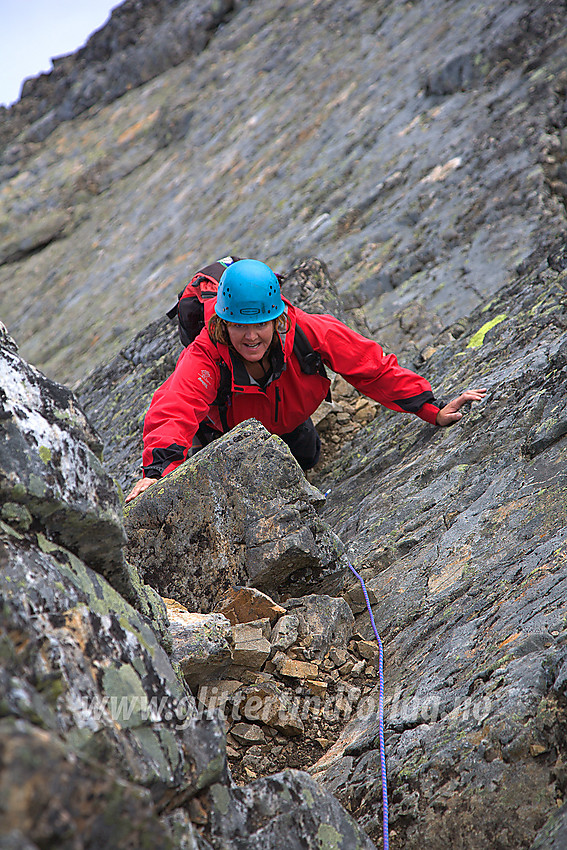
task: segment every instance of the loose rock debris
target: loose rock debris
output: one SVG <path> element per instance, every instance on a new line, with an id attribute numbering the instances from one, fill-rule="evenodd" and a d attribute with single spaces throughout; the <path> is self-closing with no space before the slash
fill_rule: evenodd
<path id="1" fill-rule="evenodd" d="M 282 606 L 254 588 L 239 587 L 233 589 L 210 615 L 193 615 L 173 600 L 165 600 L 172 625 L 173 652 L 196 696 L 200 712 L 211 715 L 219 711 L 224 715 L 227 738 L 227 752 L 233 776 L 237 783 L 244 783 L 287 767 L 307 769 L 335 742 L 341 729 L 360 711 L 368 713 L 375 707 L 374 691 L 377 683 L 378 647 L 354 632 L 354 617 L 344 599 L 314 595 L 286 601 Z M 194 616 L 199 616 L 202 641 L 198 647 L 183 634 L 183 621 L 188 624 Z M 231 659 L 219 676 L 219 652 L 210 636 L 216 627 L 222 647 L 230 646 Z M 185 654 L 192 645 L 194 654 Z"/>

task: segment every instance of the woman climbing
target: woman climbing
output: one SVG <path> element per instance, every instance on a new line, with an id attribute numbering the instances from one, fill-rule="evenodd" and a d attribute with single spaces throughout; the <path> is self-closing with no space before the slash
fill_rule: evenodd
<path id="1" fill-rule="evenodd" d="M 358 334 L 330 315 L 307 314 L 281 297 L 278 277 L 265 263 L 252 259 L 236 260 L 229 263 L 222 274 L 216 299 L 205 301 L 206 326 L 180 356 L 174 372 L 155 393 L 144 421 L 143 474 L 126 498 L 127 503 L 184 461 L 192 452 L 242 421 L 254 418 L 285 441 L 303 469 L 312 468 L 319 459 L 320 439 L 310 417 L 328 394 L 330 384 L 324 365 L 341 375 L 360 392 L 395 411 L 413 413 L 433 426 L 451 426 L 462 417 L 461 407 L 484 398 L 486 389 L 469 390 L 440 408 L 426 379 L 400 366 L 394 354 L 386 355 L 377 343 Z"/>

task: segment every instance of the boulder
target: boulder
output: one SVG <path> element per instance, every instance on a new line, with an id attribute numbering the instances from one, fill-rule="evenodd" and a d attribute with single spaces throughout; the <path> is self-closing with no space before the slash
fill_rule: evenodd
<path id="1" fill-rule="evenodd" d="M 318 675 L 319 669 L 316 665 L 309 662 L 284 657 L 274 661 L 276 668 L 282 677 L 300 680 L 313 679 Z"/>
<path id="2" fill-rule="evenodd" d="M 248 587 L 236 587 L 230 589 L 217 605 L 216 610 L 228 619 L 232 624 L 249 622 L 261 618 L 268 618 L 272 626 L 280 616 L 285 613 L 285 608 L 275 603 L 273 599 L 254 588 Z"/>
<path id="3" fill-rule="evenodd" d="M 277 730 L 287 737 L 300 736 L 304 730 L 304 725 L 301 720 L 298 712 L 288 694 L 275 682 L 266 681 L 242 688 L 238 692 L 239 703 L 235 706 L 246 720 L 250 722 L 259 722 L 273 730 Z M 230 733 L 236 737 L 233 726 Z"/>
<path id="4" fill-rule="evenodd" d="M 262 729 L 258 725 L 241 722 L 234 725 L 231 730 L 231 735 L 238 743 L 248 747 L 265 743 L 266 741 L 265 735 Z"/>
<path id="5" fill-rule="evenodd" d="M 286 610 L 298 620 L 298 638 L 305 647 L 304 654 L 307 659 L 323 659 L 330 649 L 346 648 L 348 642 L 351 637 L 354 623 L 354 617 L 345 599 L 312 594 L 301 598 L 288 599 L 285 605 Z"/>
<path id="6" fill-rule="evenodd" d="M 269 620 L 265 619 L 241 624 L 235 624 L 232 629 L 234 643 L 233 660 L 235 668 L 241 667 L 251 670 L 259 670 L 270 656 L 271 646 L 269 639 Z"/>
<path id="7" fill-rule="evenodd" d="M 233 585 L 248 584 L 277 599 L 324 586 L 340 589 L 345 563 L 340 541 L 327 525 L 321 522 L 316 509 L 324 500 L 323 495 L 307 481 L 298 465 L 283 442 L 270 434 L 257 421 L 249 420 L 214 442 L 151 487 L 125 508 L 125 526 L 128 535 L 127 556 L 138 565 L 145 581 L 163 595 L 177 599 L 192 610 L 209 612 Z"/>
<path id="8" fill-rule="evenodd" d="M 169 620 L 169 628 L 172 644 L 171 657 L 179 666 L 189 687 L 193 689 L 204 682 L 221 677 L 231 664 L 233 653 L 233 638 L 230 622 L 220 614 L 200 614 L 188 611 L 185 607 L 166 598 L 166 607 Z"/>
<path id="9" fill-rule="evenodd" d="M 115 588 L 140 609 L 148 612 L 150 603 L 145 592 L 140 588 L 136 571 L 125 561 L 122 548 L 126 540 L 119 497 L 114 483 L 102 465 L 100 438 L 88 421 L 71 391 L 46 377 L 19 356 L 6 333 L 0 337 L 0 414 L 2 437 L 0 444 L 0 498 L 2 502 L 2 518 L 25 531 L 38 525 L 50 539 L 60 544 L 107 578 Z"/>
<path id="10" fill-rule="evenodd" d="M 317 313 L 330 314 L 342 321 L 346 321 L 347 317 L 342 300 L 330 276 L 327 266 L 320 258 L 310 258 L 303 260 L 283 276 L 281 282 L 282 292 L 293 304 L 310 313 Z"/>
<path id="11" fill-rule="evenodd" d="M 279 619 L 273 631 L 271 640 L 272 644 L 276 650 L 284 651 L 293 645 L 297 641 L 299 634 L 299 618 L 295 615 L 290 615 L 286 614 Z"/>
<path id="12" fill-rule="evenodd" d="M 284 847 L 318 850 L 323 847 L 347 847 L 351 850 L 370 850 L 375 846 L 344 810 L 330 795 L 324 793 L 309 775 L 299 771 L 290 770 L 265 778 L 259 779 L 244 788 L 227 789 L 219 785 L 212 785 L 207 795 L 211 805 L 211 841 L 225 850 L 233 850 L 242 845 L 238 836 L 246 830 L 248 850 L 280 850 Z"/>
<path id="13" fill-rule="evenodd" d="M 205 723 L 199 719 L 194 699 L 177 676 L 166 653 L 146 619 L 131 606 L 104 579 L 68 551 L 39 535 L 35 544 L 3 523 L 0 532 L 0 597 L 3 603 L 0 624 L 4 649 L 0 671 L 2 713 L 39 724 L 52 735 L 62 735 L 70 747 L 81 757 L 99 759 L 127 780 L 152 788 L 160 797 L 173 788 L 199 788 L 200 777 L 218 757 L 223 733 L 213 716 Z M 201 741 L 208 741 L 210 754 L 203 757 Z M 215 771 L 219 777 L 223 773 L 222 757 Z"/>

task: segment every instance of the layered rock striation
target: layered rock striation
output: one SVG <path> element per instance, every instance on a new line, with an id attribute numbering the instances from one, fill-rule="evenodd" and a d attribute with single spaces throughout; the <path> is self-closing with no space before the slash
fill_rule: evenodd
<path id="1" fill-rule="evenodd" d="M 125 3 L 93 42 L 105 50 L 90 56 L 84 75 L 93 78 L 91 101 L 78 73 L 72 86 L 57 95 L 53 109 L 60 108 L 77 88 L 90 107 L 46 134 L 28 122 L 3 153 L 0 166 L 0 311 L 27 359 L 54 378 L 72 383 L 119 352 L 139 329 L 162 315 L 195 270 L 225 254 L 260 257 L 282 272 L 306 256 L 319 256 L 327 263 L 350 312 L 361 310 L 371 332 L 395 352 L 410 339 L 418 351 L 428 346 L 439 331 L 487 302 L 532 251 L 566 230 L 566 123 L 565 10 L 563 0 L 490 2 L 427 0 L 416 5 L 362 0 L 282 3 L 266 0 L 237 5 L 224 21 L 228 3 Z M 108 103 L 108 96 L 138 73 L 166 44 L 176 45 L 174 16 L 193 16 L 223 24 L 208 31 L 200 50 L 157 76 Z"/>
<path id="2" fill-rule="evenodd" d="M 564 396 L 567 329 L 567 252 L 562 249 L 537 257 L 484 308 L 439 336 L 418 367 L 447 398 L 465 386 L 486 385 L 488 398 L 449 430 L 430 431 L 380 410 L 370 427 L 362 429 L 318 482 L 328 493 L 323 516 L 337 530 L 374 596 L 374 613 L 385 643 L 388 699 L 386 714 L 387 755 L 393 792 L 391 818 L 401 847 L 439 847 L 459 839 L 464 847 L 530 846 L 534 834 L 564 794 L 566 585 L 565 441 L 567 422 Z M 376 784 L 378 718 L 373 716 L 355 720 L 313 769 L 315 775 L 351 804 L 372 836 L 378 834 L 380 797 Z M 357 616 L 357 629 L 369 638 L 373 637 L 367 614 Z M 504 816 L 511 804 L 518 817 Z"/>

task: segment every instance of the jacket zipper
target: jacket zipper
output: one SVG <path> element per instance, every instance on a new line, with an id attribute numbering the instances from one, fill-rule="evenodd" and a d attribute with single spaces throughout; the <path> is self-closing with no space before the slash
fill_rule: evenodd
<path id="1" fill-rule="evenodd" d="M 280 393 L 279 388 L 277 385 L 275 388 L 275 411 L 274 422 L 276 423 L 278 422 L 278 418 L 280 398 Z"/>

